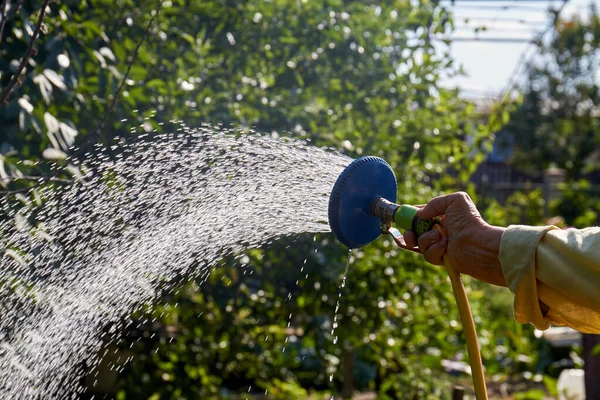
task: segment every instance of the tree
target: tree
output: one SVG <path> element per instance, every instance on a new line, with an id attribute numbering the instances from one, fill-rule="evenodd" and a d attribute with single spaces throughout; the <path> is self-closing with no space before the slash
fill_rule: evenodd
<path id="1" fill-rule="evenodd" d="M 540 55 L 528 66 L 529 75 L 524 89 L 522 105 L 511 115 L 511 120 L 498 136 L 498 143 L 512 151 L 512 165 L 534 176 L 538 175 L 545 169 L 553 165 L 566 170 L 568 181 L 580 180 L 587 174 L 598 170 L 598 156 L 597 149 L 600 144 L 600 125 L 598 117 L 600 108 L 600 91 L 596 76 L 597 66 L 600 61 L 600 19 L 593 4 L 590 8 L 589 22 L 576 16 L 569 20 L 558 20 L 549 40 L 538 43 L 537 48 Z"/>

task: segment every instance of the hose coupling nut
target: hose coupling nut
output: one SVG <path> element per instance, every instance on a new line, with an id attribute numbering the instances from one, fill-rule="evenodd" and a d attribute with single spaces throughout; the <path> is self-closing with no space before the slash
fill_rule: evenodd
<path id="1" fill-rule="evenodd" d="M 372 202 L 371 209 L 371 214 L 382 219 L 382 223 L 389 225 L 394 221 L 394 217 L 395 213 L 400 206 L 398 204 L 391 202 L 380 196 Z"/>

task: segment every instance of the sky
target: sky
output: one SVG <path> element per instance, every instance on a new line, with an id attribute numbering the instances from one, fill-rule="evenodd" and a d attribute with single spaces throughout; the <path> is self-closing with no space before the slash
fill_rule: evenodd
<path id="1" fill-rule="evenodd" d="M 548 6 L 560 7 L 562 0 L 455 0 L 453 10 L 455 17 L 456 30 L 453 37 L 468 39 L 478 37 L 482 39 L 503 38 L 533 39 L 548 26 L 550 20 L 547 11 Z M 447 79 L 443 82 L 444 86 L 461 88 L 467 98 L 479 98 L 494 97 L 504 92 L 523 54 L 528 58 L 534 53 L 534 47 L 526 43 L 501 43 L 497 42 L 455 41 L 451 47 L 451 53 L 456 62 L 462 65 L 469 76 Z M 569 0 L 560 15 L 568 18 L 576 13 L 585 16 L 592 1 L 600 11 L 600 0 Z M 489 31 L 475 34 L 474 27 L 486 25 Z M 441 0 L 449 4 L 450 0 Z"/>

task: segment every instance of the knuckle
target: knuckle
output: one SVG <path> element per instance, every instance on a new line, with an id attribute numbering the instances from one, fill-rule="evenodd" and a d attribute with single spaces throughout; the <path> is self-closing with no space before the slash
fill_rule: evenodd
<path id="1" fill-rule="evenodd" d="M 471 199 L 468 193 L 463 191 L 460 191 L 456 193 L 457 197 L 458 197 L 465 200 L 470 201 Z"/>
<path id="2" fill-rule="evenodd" d="M 450 195 L 449 204 L 453 204 L 456 200 L 457 204 L 460 204 L 465 205 L 465 204 L 469 205 L 473 203 L 471 198 L 469 194 L 468 193 L 463 191 L 459 191 Z"/>
<path id="3" fill-rule="evenodd" d="M 439 234 L 437 231 L 433 230 L 425 233 L 420 236 L 419 235 L 418 242 L 419 246 L 425 246 L 429 247 L 430 246 L 439 240 Z"/>
<path id="4" fill-rule="evenodd" d="M 428 252 L 430 258 L 433 259 L 438 260 L 438 261 L 442 258 L 446 251 L 446 245 L 445 240 L 440 240 L 434 244 L 429 247 Z"/>

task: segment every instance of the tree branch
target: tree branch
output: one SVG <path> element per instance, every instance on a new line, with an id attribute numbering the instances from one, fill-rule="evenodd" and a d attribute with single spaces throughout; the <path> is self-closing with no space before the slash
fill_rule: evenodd
<path id="1" fill-rule="evenodd" d="M 156 11 L 148 23 L 141 39 L 138 43 L 131 58 L 127 64 L 127 69 L 119 86 L 113 95 L 113 98 L 102 119 L 86 139 L 87 144 L 91 143 L 93 138 L 98 136 L 100 134 L 109 115 L 112 111 L 117 102 L 119 95 L 123 88 L 133 65 L 138 56 L 139 50 L 147 37 L 155 19 L 158 15 L 163 4 L 163 0 L 158 0 Z M 83 151 L 85 147 L 83 144 L 75 155 Z"/>
<path id="2" fill-rule="evenodd" d="M 18 177 L 12 177 L 0 178 L 0 181 L 6 181 L 13 182 L 21 180 L 32 181 L 39 181 L 45 179 L 44 177 L 28 176 L 22 176 Z M 46 179 L 49 181 L 65 183 L 70 183 L 71 181 L 70 180 L 52 177 L 53 178 Z"/>
<path id="3" fill-rule="evenodd" d="M 0 178 L 0 181 L 16 182 L 21 180 L 26 181 L 36 181 L 36 183 L 32 186 L 23 187 L 18 189 L 10 190 L 0 191 L 0 195 L 15 195 L 15 194 L 27 192 L 38 187 L 43 183 L 50 182 L 69 183 L 73 182 L 69 180 L 53 177 L 47 177 L 25 176 L 20 177 L 12 177 Z"/>
<path id="4" fill-rule="evenodd" d="M 0 10 L 0 16 L 2 20 L 0 24 L 0 47 L 1 49 L 3 38 L 3 32 L 6 24 L 7 18 L 6 11 L 6 7 L 8 0 L 3 0 L 1 12 Z"/>
<path id="5" fill-rule="evenodd" d="M 36 27 L 30 39 L 27 51 L 22 60 L 17 70 L 12 79 L 3 91 L 0 97 L 0 108 L 4 105 L 9 95 L 13 88 L 17 83 L 20 79 L 23 70 L 27 64 L 30 58 L 34 51 L 33 47 L 38 37 L 43 21 L 45 15 L 46 9 L 50 0 L 45 0 L 40 12 L 37 23 Z"/>
<path id="6" fill-rule="evenodd" d="M 127 64 L 127 69 L 123 78 L 119 86 L 113 95 L 113 99 L 104 116 L 100 122 L 85 140 L 89 144 L 92 138 L 100 132 L 104 126 L 109 114 L 111 113 L 117 102 L 118 97 L 121 91 L 124 86 L 131 69 L 138 55 L 140 48 L 148 35 L 151 28 L 162 7 L 163 3 L 163 0 L 157 0 L 158 5 L 156 11 L 146 26 L 143 37 L 141 39 L 138 43 L 131 58 Z M 28 177 L 38 181 L 30 187 L 21 188 L 16 190 L 0 191 L 0 195 L 12 195 L 29 191 L 50 181 L 55 181 L 59 182 L 66 181 L 52 176 L 47 176 L 43 177 Z M 84 151 L 86 145 L 82 145 L 72 156 L 76 156 Z M 38 32 L 41 25 L 43 14 L 40 14 L 40 17 L 36 31 Z M 44 10 L 50 0 L 45 0 Z M 2 102 L 5 100 L 4 91 L 3 93 Z M 30 40 L 30 48 L 32 47 L 32 43 Z M 20 75 L 20 68 L 18 75 Z M 4 103 L 0 103 L 0 106 Z"/>
<path id="7" fill-rule="evenodd" d="M 15 195 L 20 193 L 24 193 L 36 188 L 38 186 L 36 185 L 37 186 L 28 187 L 24 187 L 19 189 L 3 191 L 0 191 L 0 195 Z"/>

